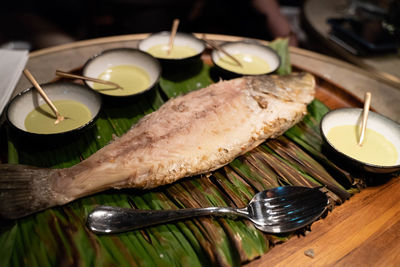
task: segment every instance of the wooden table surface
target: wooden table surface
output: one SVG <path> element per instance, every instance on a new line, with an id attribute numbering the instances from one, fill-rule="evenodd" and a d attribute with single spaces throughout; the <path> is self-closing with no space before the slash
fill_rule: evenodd
<path id="1" fill-rule="evenodd" d="M 382 185 L 368 188 L 357 194 L 340 206 L 335 208 L 326 218 L 313 223 L 310 233 L 305 236 L 294 237 L 284 244 L 280 244 L 261 257 L 247 264 L 249 266 L 287 266 L 291 265 L 300 266 L 319 266 L 323 265 L 354 266 L 400 266 L 400 243 L 398 239 L 400 235 L 400 182 L 399 178 L 394 178 Z M 400 85 L 380 75 L 359 68 L 339 60 L 291 46 L 290 51 L 291 61 L 294 66 L 310 72 L 342 88 L 361 100 L 366 91 L 372 91 L 372 107 L 378 112 L 400 123 Z M 49 82 L 55 78 L 55 69 L 70 71 L 81 67 L 89 57 L 106 49 L 118 47 L 136 47 L 138 41 L 147 36 L 146 34 L 109 37 L 78 42 L 65 45 L 32 52 L 28 61 L 27 67 L 37 79 L 41 83 Z M 241 39 L 240 37 L 208 34 L 207 38 L 219 41 L 233 41 Z M 14 94 L 29 87 L 29 83 L 25 78 L 21 77 Z M 313 249 L 315 256 L 311 258 L 303 254 L 306 249 Z"/>
<path id="2" fill-rule="evenodd" d="M 345 60 L 354 64 L 360 67 L 374 72 L 380 76 L 388 79 L 396 83 L 400 83 L 400 52 L 388 54 L 371 56 L 355 56 L 340 46 L 329 40 L 328 35 L 331 29 L 329 24 L 325 21 L 329 18 L 337 18 L 345 16 L 346 9 L 350 1 L 344 0 L 305 0 L 303 7 L 303 13 L 307 29 L 321 41 L 321 44 L 341 57 Z"/>

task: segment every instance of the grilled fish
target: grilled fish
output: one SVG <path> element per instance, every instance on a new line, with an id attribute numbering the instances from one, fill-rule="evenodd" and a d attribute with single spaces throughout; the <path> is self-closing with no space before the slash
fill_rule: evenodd
<path id="1" fill-rule="evenodd" d="M 47 208 L 68 203 L 76 199 L 108 189 L 133 188 L 148 189 L 174 182 L 182 178 L 212 171 L 217 169 L 262 143 L 268 138 L 273 138 L 280 135 L 303 118 L 307 111 L 307 104 L 313 100 L 315 92 L 315 77 L 308 73 L 294 73 L 286 76 L 273 75 L 244 77 L 216 83 L 209 86 L 169 100 L 156 111 L 144 117 L 126 133 L 78 164 L 69 168 L 59 169 L 48 169 L 22 165 L 0 164 L 0 216 L 7 218 L 19 218 Z"/>

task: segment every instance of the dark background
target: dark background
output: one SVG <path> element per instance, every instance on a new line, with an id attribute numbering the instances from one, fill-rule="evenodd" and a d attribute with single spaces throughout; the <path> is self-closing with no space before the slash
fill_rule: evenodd
<path id="1" fill-rule="evenodd" d="M 53 0 L 32 1 L 26 0 L 18 0 L 14 1 L 4 1 L 0 13 L 0 46 L 8 46 L 10 42 L 21 41 L 29 46 L 30 51 L 73 41 L 116 35 L 155 32 L 170 29 L 174 18 L 180 18 L 179 31 L 214 33 L 243 36 L 267 40 L 273 39 L 266 26 L 265 17 L 246 0 L 112 0 L 69 0 L 65 1 Z M 281 6 L 287 6 L 300 10 L 302 1 L 288 0 L 284 1 L 278 1 Z"/>

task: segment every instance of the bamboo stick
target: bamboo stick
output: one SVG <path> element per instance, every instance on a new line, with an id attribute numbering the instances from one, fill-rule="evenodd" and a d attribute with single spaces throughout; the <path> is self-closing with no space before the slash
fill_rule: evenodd
<path id="1" fill-rule="evenodd" d="M 114 86 L 118 89 L 122 89 L 123 88 L 119 85 L 113 82 L 95 78 L 88 77 L 86 76 L 78 75 L 62 71 L 58 70 L 56 70 L 56 75 L 62 77 L 69 78 L 86 80 L 90 81 L 107 85 Z"/>
<path id="2" fill-rule="evenodd" d="M 65 117 L 61 115 L 59 111 L 48 97 L 44 91 L 33 76 L 29 71 L 28 69 L 24 69 L 23 72 L 24 74 L 27 78 L 38 91 L 43 98 L 50 107 L 56 116 L 56 122 L 55 120 L 54 124 L 57 124 L 65 119 Z"/>

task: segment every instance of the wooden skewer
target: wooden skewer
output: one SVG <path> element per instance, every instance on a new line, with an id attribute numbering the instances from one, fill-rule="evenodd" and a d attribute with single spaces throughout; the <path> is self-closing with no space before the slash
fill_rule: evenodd
<path id="1" fill-rule="evenodd" d="M 173 47 L 174 40 L 178 27 L 180 20 L 178 19 L 174 19 L 171 31 L 170 39 L 169 40 L 169 44 L 167 52 L 168 56 L 169 55 Z"/>
<path id="2" fill-rule="evenodd" d="M 27 78 L 38 91 L 43 98 L 50 107 L 56 116 L 56 121 L 53 123 L 57 124 L 65 119 L 60 113 L 55 106 L 48 97 L 44 91 L 35 79 L 28 69 L 24 69 L 23 72 L 24 74 Z"/>
<path id="3" fill-rule="evenodd" d="M 237 64 L 241 67 L 243 67 L 241 63 L 234 57 L 224 49 L 220 46 L 218 45 L 213 41 L 207 39 L 203 33 L 202 39 L 209 45 L 213 48 L 218 50 L 220 51 L 230 58 Z"/>
<path id="4" fill-rule="evenodd" d="M 121 86 L 113 82 L 108 81 L 90 77 L 73 74 L 66 72 L 58 70 L 56 70 L 56 75 L 59 76 L 67 78 L 79 79 L 86 80 L 102 84 L 113 86 L 117 88 L 118 89 L 123 89 Z"/>
<path id="5" fill-rule="evenodd" d="M 369 110 L 370 108 L 371 94 L 370 92 L 366 92 L 365 94 L 364 103 L 363 113 L 361 130 L 360 137 L 358 144 L 360 146 L 362 146 L 365 134 L 367 122 Z"/>

